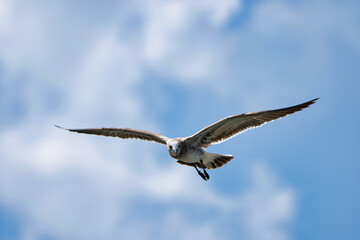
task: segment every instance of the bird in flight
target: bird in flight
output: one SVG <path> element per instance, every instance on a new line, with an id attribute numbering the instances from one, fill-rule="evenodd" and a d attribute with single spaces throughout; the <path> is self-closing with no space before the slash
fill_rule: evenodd
<path id="1" fill-rule="evenodd" d="M 315 103 L 318 98 L 310 101 L 290 107 L 273 110 L 245 113 L 224 118 L 208 126 L 191 136 L 175 138 L 169 138 L 157 133 L 128 128 L 99 128 L 77 129 L 68 129 L 55 125 L 56 127 L 73 132 L 98 135 L 113 137 L 117 137 L 125 139 L 137 139 L 154 142 L 166 145 L 171 156 L 176 159 L 178 163 L 189 166 L 194 167 L 199 175 L 206 181 L 210 179 L 206 169 L 215 169 L 221 167 L 226 164 L 234 158 L 232 155 L 210 153 L 204 150 L 212 144 L 217 144 L 227 140 L 249 129 L 262 126 L 266 123 L 286 116 L 306 108 Z"/>

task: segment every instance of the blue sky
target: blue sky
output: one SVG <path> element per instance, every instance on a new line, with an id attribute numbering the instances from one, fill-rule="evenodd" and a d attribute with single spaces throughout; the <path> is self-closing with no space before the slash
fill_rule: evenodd
<path id="1" fill-rule="evenodd" d="M 0 239 L 210 239 L 288 240 L 293 239 L 360 239 L 360 199 L 359 109 L 360 96 L 360 5 L 358 1 L 291 1 L 279 0 L 257 1 L 216 0 L 186 1 L 50 1 L 0 0 Z M 74 134 L 56 129 L 54 124 L 72 128 L 101 127 L 130 127 L 159 132 L 169 137 L 187 136 L 228 115 L 285 107 L 307 101 L 320 96 L 318 103 L 301 112 L 247 132 L 219 145 L 211 146 L 208 151 L 234 155 L 235 159 L 222 168 L 209 171 L 211 178 L 208 182 L 203 181 L 192 168 L 178 165 L 163 146 L 152 143 Z"/>

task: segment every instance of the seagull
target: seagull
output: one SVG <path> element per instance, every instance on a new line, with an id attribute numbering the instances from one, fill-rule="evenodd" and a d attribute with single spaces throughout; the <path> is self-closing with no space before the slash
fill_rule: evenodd
<path id="1" fill-rule="evenodd" d="M 116 137 L 126 139 L 137 139 L 159 143 L 167 146 L 170 156 L 177 160 L 177 163 L 189 166 L 194 167 L 199 175 L 206 181 L 210 179 L 210 177 L 206 170 L 219 168 L 226 164 L 234 158 L 232 155 L 211 153 L 203 150 L 213 144 L 217 144 L 225 141 L 252 128 L 259 127 L 267 123 L 294 113 L 308 107 L 316 102 L 320 98 L 317 98 L 310 101 L 297 105 L 285 108 L 256 112 L 252 112 L 235 115 L 224 118 L 208 126 L 191 136 L 175 138 L 169 138 L 157 133 L 129 128 L 98 128 L 76 129 L 68 129 L 55 125 L 56 127 L 73 132 L 88 134 L 99 135 L 110 137 Z"/>

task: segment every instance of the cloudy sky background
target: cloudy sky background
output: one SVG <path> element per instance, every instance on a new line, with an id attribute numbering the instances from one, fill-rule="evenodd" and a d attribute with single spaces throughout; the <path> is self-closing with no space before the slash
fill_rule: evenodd
<path id="1" fill-rule="evenodd" d="M 360 3 L 356 1 L 289 1 L 281 0 L 255 1 L 217 0 L 183 1 L 44 1 L 0 0 L 0 239 L 238 239 L 261 240 L 316 239 L 360 239 L 360 199 L 359 106 L 360 100 Z M 304 111 L 243 134 L 220 145 L 211 146 L 208 151 L 233 154 L 236 158 L 221 169 L 209 171 L 211 178 L 209 182 L 202 181 L 194 169 L 176 164 L 162 145 L 134 140 L 129 141 L 70 133 L 54 128 L 54 124 L 72 128 L 99 127 L 130 127 L 159 132 L 169 137 L 187 136 L 228 115 L 284 107 L 301 103 L 317 97 L 321 98 L 317 103 Z"/>

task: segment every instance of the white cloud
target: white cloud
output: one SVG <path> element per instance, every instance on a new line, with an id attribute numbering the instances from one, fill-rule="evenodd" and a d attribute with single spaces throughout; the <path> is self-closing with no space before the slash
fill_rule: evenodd
<path id="1" fill-rule="evenodd" d="M 196 238 L 206 236 L 210 239 L 224 239 L 224 230 L 221 225 L 231 221 L 242 230 L 247 239 L 288 239 L 290 234 L 286 228 L 293 218 L 295 197 L 292 189 L 283 186 L 266 165 L 255 165 L 249 174 L 250 180 L 248 190 L 229 196 L 221 194 L 208 183 L 199 178 L 195 172 L 176 164 L 163 166 L 153 159 L 155 156 L 150 148 L 143 152 L 136 151 L 134 144 L 117 144 L 105 151 L 107 143 L 102 143 L 99 148 L 98 141 L 79 135 L 72 134 L 55 129 L 44 133 L 29 141 L 30 136 L 24 135 L 24 128 L 2 132 L 0 140 L 0 153 L 2 157 L 0 164 L 0 176 L 1 204 L 20 213 L 23 219 L 21 228 L 25 239 L 36 239 L 46 234 L 57 238 L 78 239 L 113 239 L 132 236 L 139 239 L 166 239 L 172 235 L 174 239 L 183 239 L 191 236 Z M 167 204 L 159 213 L 159 217 L 145 216 L 136 207 L 142 205 Z M 193 222 L 191 212 L 203 208 L 211 210 L 211 219 L 205 216 L 201 222 Z M 189 211 L 180 210 L 179 205 L 191 206 Z"/>
<path id="2" fill-rule="evenodd" d="M 196 238 L 206 236 L 211 239 L 224 239 L 225 230 L 220 226 L 230 221 L 243 231 L 247 239 L 289 239 L 288 224 L 293 219 L 295 194 L 291 188 L 283 186 L 270 169 L 264 164 L 254 165 L 249 174 L 250 182 L 248 189 L 233 196 L 223 195 L 198 177 L 195 172 L 175 164 L 165 167 L 160 165 L 148 156 L 149 152 L 139 153 L 134 148 L 122 147 L 105 152 L 96 146 L 97 142 L 76 135 L 68 136 L 64 133 L 54 131 L 31 142 L 25 141 L 19 129 L 2 135 L 0 140 L 2 156 L 8 156 L 0 162 L 0 175 L 1 203 L 20 213 L 23 218 L 23 234 L 31 239 L 36 239 L 45 234 L 59 238 L 77 239 L 81 238 L 92 239 L 115 239 L 122 236 L 136 236 L 140 239 L 166 239 L 172 235 L 174 239 L 183 239 L 191 236 Z M 136 207 L 148 202 L 150 207 L 152 204 L 167 204 L 157 217 L 145 216 Z M 212 211 L 211 218 L 204 216 L 202 222 L 193 222 L 191 211 L 204 208 Z M 140 159 L 149 159 L 153 167 L 144 168 Z M 188 205 L 193 209 L 189 212 L 175 206 Z M 117 153 L 121 153 L 121 158 L 116 159 Z M 144 229 L 138 233 L 139 227 Z"/>
<path id="3" fill-rule="evenodd" d="M 194 225 L 188 224 L 189 220 L 185 218 L 179 211 L 169 211 L 163 222 L 164 230 L 161 234 L 160 239 L 200 239 L 200 238 L 212 240 L 219 239 L 223 239 L 220 234 L 217 233 L 214 227 L 208 224 L 200 223 Z"/>
<path id="4" fill-rule="evenodd" d="M 152 235 L 154 239 L 187 238 L 227 239 L 234 230 L 221 228 L 230 222 L 240 229 L 245 239 L 291 239 L 289 227 L 294 218 L 296 196 L 293 189 L 283 184 L 267 165 L 255 165 L 250 172 L 250 184 L 247 191 L 240 191 L 230 195 L 222 194 L 213 184 L 203 182 L 195 172 L 174 163 L 166 166 L 157 160 L 160 150 L 167 151 L 164 147 L 139 142 L 135 143 L 73 134 L 55 129 L 52 124 L 81 125 L 90 126 L 104 123 L 137 126 L 152 130 L 160 128 L 144 114 L 145 101 L 135 89 L 148 79 L 144 74 L 147 68 L 190 85 L 195 82 L 206 83 L 218 90 L 224 89 L 226 95 L 235 95 L 239 102 L 247 99 L 257 107 L 267 99 L 271 102 L 278 91 L 302 95 L 300 90 L 306 80 L 294 85 L 296 91 L 287 91 L 289 86 L 284 79 L 284 67 L 278 72 L 274 68 L 286 63 L 259 61 L 261 51 L 269 51 L 268 40 L 291 29 L 297 29 L 293 36 L 301 36 L 313 47 L 330 32 L 341 28 L 346 39 L 357 46 L 359 37 L 352 23 L 355 13 L 351 11 L 347 18 L 346 6 L 340 10 L 322 11 L 323 2 L 309 13 L 307 7 L 295 7 L 282 1 L 260 2 L 248 26 L 231 36 L 217 32 L 241 6 L 240 1 L 165 1 L 143 2 L 143 6 L 134 4 L 129 8 L 141 16 L 142 24 L 135 28 L 133 36 L 126 38 L 127 28 L 115 20 L 132 17 L 129 13 L 119 16 L 113 16 L 98 26 L 77 22 L 75 15 L 82 12 L 74 6 L 63 6 L 67 17 L 54 10 L 45 13 L 48 6 L 32 5 L 22 9 L 23 2 L 12 2 L 2 0 L 0 4 L 1 59 L 7 71 L 16 72 L 26 70 L 31 72 L 31 89 L 36 88 L 46 92 L 49 85 L 58 88 L 62 92 L 63 104 L 56 112 L 39 114 L 33 110 L 41 107 L 42 97 L 35 101 L 30 90 L 26 100 L 31 113 L 12 129 L 3 129 L 0 136 L 0 203 L 18 212 L 25 219 L 21 226 L 24 238 L 35 239 L 45 233 L 63 239 L 113 239 L 117 236 L 137 239 L 145 239 Z M 200 222 L 194 222 L 192 212 L 203 208 L 211 210 L 211 218 L 205 218 Z M 146 216 L 138 207 L 151 206 L 161 204 L 158 216 Z M 235 56 L 240 56 L 240 63 L 233 64 L 230 59 Z M 76 41 L 66 40 L 63 36 L 75 36 Z M 319 12 L 323 14 L 322 20 L 316 21 Z M 178 209 L 179 205 L 184 206 L 190 210 Z M 307 62 L 309 55 L 301 59 Z M 263 62 L 272 62 L 265 67 Z"/>
<path id="5" fill-rule="evenodd" d="M 265 240 L 276 239 L 281 240 L 290 239 L 290 235 L 286 230 L 290 225 L 294 216 L 295 206 L 295 194 L 292 188 L 281 186 L 276 178 L 266 165 L 258 164 L 252 170 L 252 184 L 249 191 L 245 193 L 242 199 L 243 200 L 244 222 L 250 239 L 258 239 Z"/>
<path id="6" fill-rule="evenodd" d="M 137 55 L 136 49 L 122 42 L 117 38 L 115 29 L 111 29 L 106 31 L 102 31 L 98 36 L 94 38 L 86 53 L 75 67 L 71 75 L 67 76 L 67 82 L 70 83 L 73 79 L 73 83 L 65 85 L 69 92 L 65 108 L 73 111 L 71 116 L 81 113 L 85 119 L 91 117 L 99 119 L 106 118 L 118 119 L 118 120 L 135 122 L 137 118 L 141 120 L 142 104 L 134 89 L 139 83 L 143 66 Z"/>
<path id="7" fill-rule="evenodd" d="M 233 13 L 239 10 L 241 2 L 232 0 L 226 1 L 158 1 L 148 2 L 147 6 L 144 10 L 144 57 L 149 65 L 155 68 L 162 68 L 158 71 L 165 75 L 176 76 L 179 80 L 192 81 L 204 81 L 208 79 L 214 71 L 218 70 L 221 62 L 222 56 L 221 48 L 217 47 L 219 35 L 214 34 L 211 30 L 214 30 L 226 23 Z M 210 47 L 213 51 L 207 51 Z"/>
<path id="8" fill-rule="evenodd" d="M 7 31 L 8 31 L 8 25 L 9 27 L 8 21 L 10 20 L 8 20 L 10 13 L 10 6 L 9 2 L 2 0 L 0 2 L 0 34 L 2 34 Z"/>
<path id="9" fill-rule="evenodd" d="M 168 57 L 183 46 L 180 46 L 191 39 L 186 39 L 186 36 L 191 38 L 193 34 L 199 30 L 199 22 L 206 23 L 210 23 L 210 26 L 214 27 L 223 25 L 230 17 L 233 12 L 239 9 L 240 2 L 235 0 L 217 1 L 181 1 L 175 0 L 169 1 L 158 0 L 150 2 L 146 1 L 143 9 L 144 13 L 145 35 L 145 55 L 148 60 L 156 62 L 164 58 Z M 209 27 L 205 25 L 202 27 Z"/>

